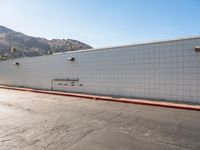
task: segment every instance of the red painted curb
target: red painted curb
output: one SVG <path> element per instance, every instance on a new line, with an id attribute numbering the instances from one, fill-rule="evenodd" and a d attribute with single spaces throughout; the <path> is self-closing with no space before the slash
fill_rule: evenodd
<path id="1" fill-rule="evenodd" d="M 6 86 L 0 86 L 0 88 L 5 89 L 16 90 L 21 91 L 25 91 L 37 93 L 49 94 L 53 95 L 68 96 L 83 98 L 98 100 L 108 101 L 124 103 L 134 104 L 145 105 L 154 106 L 163 107 L 179 109 L 190 110 L 196 111 L 200 111 L 200 105 L 193 105 L 185 104 L 181 104 L 166 102 L 151 101 L 149 100 L 137 99 L 119 98 L 115 98 L 107 96 L 100 96 L 85 94 L 69 93 L 63 92 L 47 91 L 43 90 L 39 90 L 27 88 L 22 88 Z"/>

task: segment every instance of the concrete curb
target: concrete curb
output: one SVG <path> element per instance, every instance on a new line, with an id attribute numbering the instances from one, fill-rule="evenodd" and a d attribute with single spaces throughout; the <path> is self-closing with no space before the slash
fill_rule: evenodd
<path id="1" fill-rule="evenodd" d="M 39 90 L 28 88 L 22 88 L 7 86 L 0 86 L 0 88 L 5 89 L 16 90 L 20 91 L 24 91 L 38 93 L 49 94 L 53 95 L 68 96 L 84 98 L 96 100 L 110 101 L 115 102 L 126 103 L 142 105 L 156 106 L 161 107 L 173 108 L 178 109 L 191 110 L 196 111 L 200 111 L 200 105 L 196 105 L 182 104 L 166 102 L 161 102 L 148 100 L 138 99 L 119 98 L 115 98 L 107 96 L 101 96 L 85 94 L 69 93 L 63 92 L 59 92 L 43 90 Z"/>

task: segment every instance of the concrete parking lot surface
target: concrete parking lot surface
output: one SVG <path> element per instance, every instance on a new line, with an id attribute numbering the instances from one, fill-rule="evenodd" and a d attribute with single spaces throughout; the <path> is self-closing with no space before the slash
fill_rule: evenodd
<path id="1" fill-rule="evenodd" d="M 200 150 L 200 112 L 196 111 L 182 110 L 149 106 L 136 105 L 130 104 L 109 102 L 62 96 L 58 96 L 19 91 L 0 89 L 0 149 L 3 150 L 155 150 L 159 149 L 166 150 L 185 150 L 189 149 Z"/>

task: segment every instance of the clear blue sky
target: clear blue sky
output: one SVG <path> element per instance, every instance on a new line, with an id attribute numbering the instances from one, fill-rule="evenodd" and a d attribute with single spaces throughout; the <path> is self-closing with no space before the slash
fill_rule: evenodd
<path id="1" fill-rule="evenodd" d="M 0 24 L 5 26 L 32 36 L 44 37 L 48 39 L 58 38 L 65 39 L 69 38 L 76 39 L 91 45 L 94 47 L 101 47 L 114 45 L 127 44 L 146 41 L 173 38 L 187 36 L 200 35 L 200 0 L 0 0 Z"/>

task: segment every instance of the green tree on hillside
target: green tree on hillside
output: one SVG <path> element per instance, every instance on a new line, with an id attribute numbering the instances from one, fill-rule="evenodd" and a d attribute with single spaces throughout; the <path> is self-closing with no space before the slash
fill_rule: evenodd
<path id="1" fill-rule="evenodd" d="M 0 60 L 7 60 L 8 58 L 8 57 L 0 54 Z"/>
<path id="2" fill-rule="evenodd" d="M 11 53 L 10 58 L 13 59 L 17 51 L 16 47 L 11 47 L 10 49 Z"/>

